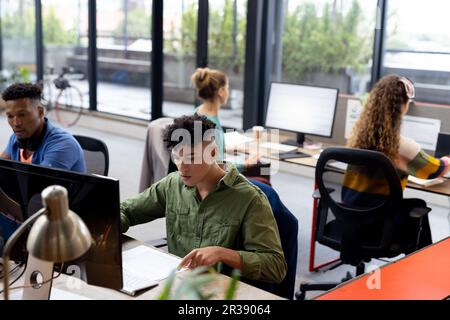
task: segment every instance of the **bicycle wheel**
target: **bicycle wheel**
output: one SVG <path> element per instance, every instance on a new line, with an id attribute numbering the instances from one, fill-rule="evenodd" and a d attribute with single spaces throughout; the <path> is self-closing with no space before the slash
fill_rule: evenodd
<path id="1" fill-rule="evenodd" d="M 83 106 L 83 97 L 79 89 L 75 87 L 71 86 L 61 90 L 60 91 L 55 101 L 55 110 L 57 121 L 64 126 L 70 127 L 76 124 L 80 118 L 82 114 Z"/>

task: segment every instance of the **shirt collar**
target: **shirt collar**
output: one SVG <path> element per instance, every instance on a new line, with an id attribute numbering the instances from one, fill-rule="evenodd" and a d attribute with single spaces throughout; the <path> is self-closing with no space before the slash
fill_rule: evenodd
<path id="1" fill-rule="evenodd" d="M 234 185 L 236 180 L 239 175 L 239 172 L 235 166 L 236 165 L 230 165 L 225 176 L 219 181 L 219 186 L 224 185 L 230 188 Z"/>

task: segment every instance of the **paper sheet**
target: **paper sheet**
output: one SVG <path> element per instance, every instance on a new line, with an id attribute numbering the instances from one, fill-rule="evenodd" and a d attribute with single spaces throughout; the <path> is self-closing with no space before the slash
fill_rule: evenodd
<path id="1" fill-rule="evenodd" d="M 247 143 L 251 142 L 255 139 L 246 136 L 236 131 L 231 131 L 233 132 L 226 132 L 224 135 L 226 148 L 229 149 Z"/>
<path id="2" fill-rule="evenodd" d="M 429 179 L 421 179 L 410 175 L 409 177 L 408 175 L 408 181 L 418 185 L 424 186 L 425 187 L 434 185 L 442 183 L 445 181 L 443 178 Z"/>
<path id="3" fill-rule="evenodd" d="M 332 161 L 334 162 L 329 162 L 328 165 L 335 168 L 339 169 L 343 171 L 346 171 L 347 169 L 348 164 L 346 163 L 341 162 L 337 161 Z"/>
<path id="4" fill-rule="evenodd" d="M 292 151 L 297 149 L 299 147 L 294 146 L 276 143 L 270 142 L 263 142 L 265 143 L 261 143 L 260 146 L 262 148 L 268 149 L 276 151 L 287 152 Z"/>
<path id="5" fill-rule="evenodd" d="M 126 269 L 136 275 L 157 281 L 167 278 L 172 271 L 176 269 L 181 261 L 181 259 L 156 250 L 142 245 L 123 252 L 122 254 L 123 260 L 122 264 L 124 269 Z"/>
<path id="6" fill-rule="evenodd" d="M 362 111 L 363 108 L 360 101 L 361 100 L 349 99 L 347 103 L 347 110 L 345 128 L 345 138 L 347 139 L 350 137 L 352 129 Z"/>

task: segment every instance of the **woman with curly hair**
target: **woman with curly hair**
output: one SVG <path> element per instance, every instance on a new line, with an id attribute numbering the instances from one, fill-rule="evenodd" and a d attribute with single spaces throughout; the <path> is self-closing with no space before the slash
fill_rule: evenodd
<path id="1" fill-rule="evenodd" d="M 407 78 L 393 74 L 387 75 L 380 79 L 371 91 L 363 111 L 353 129 L 352 134 L 347 144 L 348 147 L 377 151 L 383 153 L 393 162 L 398 171 L 403 190 L 406 186 L 408 174 L 424 179 L 433 179 L 444 175 L 450 170 L 450 157 L 445 157 L 438 159 L 433 157 L 424 152 L 414 140 L 401 136 L 400 132 L 403 115 L 408 112 L 409 106 L 415 96 L 414 84 Z M 344 180 L 343 200 L 352 203 L 369 203 L 376 198 L 380 199 L 389 192 L 386 184 L 380 183 L 380 174 L 371 170 L 371 172 L 349 167 Z M 420 246 L 431 244 L 431 234 L 427 215 L 425 216 L 422 225 Z M 397 220 L 400 224 L 405 223 L 400 216 Z"/>

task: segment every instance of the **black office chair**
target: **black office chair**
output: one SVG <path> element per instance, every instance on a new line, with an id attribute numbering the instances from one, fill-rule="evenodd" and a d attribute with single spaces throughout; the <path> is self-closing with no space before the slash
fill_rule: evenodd
<path id="1" fill-rule="evenodd" d="M 74 135 L 74 137 L 79 143 L 84 152 L 85 159 L 88 173 L 101 175 L 106 176 L 108 175 L 109 167 L 109 154 L 107 146 L 104 142 L 100 140 L 95 138 L 78 135 Z"/>
<path id="2" fill-rule="evenodd" d="M 321 154 L 318 160 L 315 174 L 318 190 L 315 195 L 319 200 L 315 234 L 315 239 L 321 244 L 340 252 L 340 262 L 336 267 L 343 264 L 349 264 L 356 267 L 356 276 L 365 273 L 365 262 L 369 262 L 373 258 L 389 258 L 415 251 L 418 247 L 423 218 L 431 209 L 427 207 L 425 202 L 420 199 L 403 199 L 403 193 L 399 176 L 392 162 L 382 153 L 367 150 L 344 148 L 327 148 Z M 316 284 L 302 283 L 296 295 L 296 299 L 304 299 L 307 291 L 328 290 L 338 285 L 338 283 L 326 283 Z M 354 187 L 348 188 L 353 182 L 361 186 L 365 181 L 369 182 L 361 192 L 354 192 Z M 349 280 L 352 276 L 348 274 L 342 281 Z M 342 170 L 342 164 L 347 164 L 346 170 Z M 335 161 L 341 162 L 340 166 L 336 166 Z"/>

